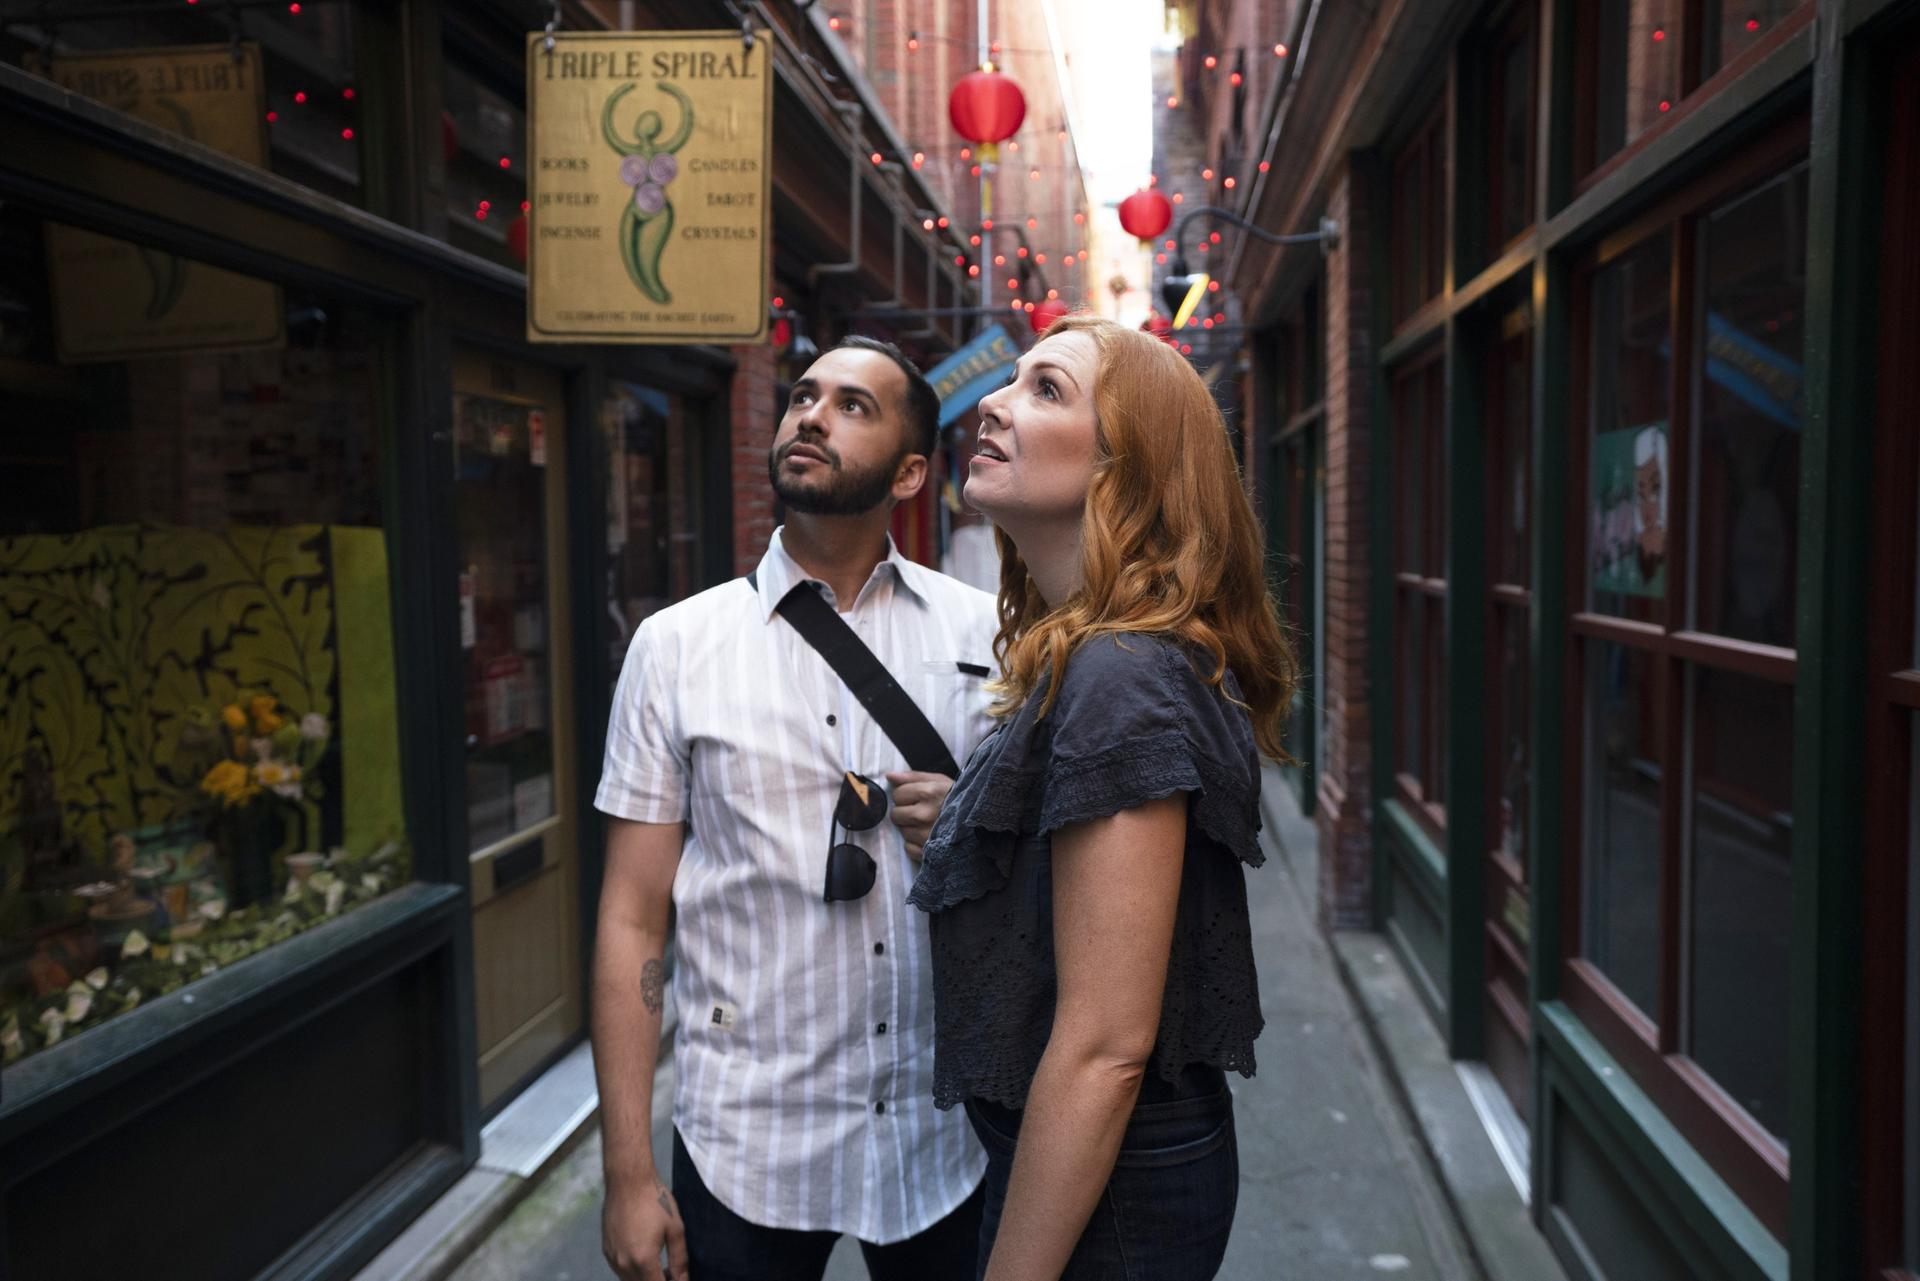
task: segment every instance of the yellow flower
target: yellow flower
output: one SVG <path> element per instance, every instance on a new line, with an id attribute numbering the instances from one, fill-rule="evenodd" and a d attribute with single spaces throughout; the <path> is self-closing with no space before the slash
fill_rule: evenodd
<path id="1" fill-rule="evenodd" d="M 201 790 L 228 807 L 237 806 L 259 794 L 262 788 L 254 782 L 247 767 L 235 761 L 222 761 L 212 767 L 200 782 Z"/>
<path id="2" fill-rule="evenodd" d="M 230 704 L 222 708 L 221 719 L 228 728 L 236 733 L 243 732 L 247 726 L 247 715 L 238 705 Z"/>
<path id="3" fill-rule="evenodd" d="M 254 727 L 254 733 L 258 736 L 268 736 L 285 723 L 284 718 L 277 714 L 278 701 L 270 695 L 255 695 L 250 698 L 248 708 Z"/>
<path id="4" fill-rule="evenodd" d="M 252 772 L 254 781 L 265 787 L 272 787 L 289 781 L 289 771 L 285 765 L 272 761 L 266 761 L 254 767 Z"/>

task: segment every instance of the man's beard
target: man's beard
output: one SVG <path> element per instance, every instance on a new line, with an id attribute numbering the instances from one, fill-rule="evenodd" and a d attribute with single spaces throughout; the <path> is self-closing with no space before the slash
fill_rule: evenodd
<path id="1" fill-rule="evenodd" d="M 783 446 L 770 450 L 768 466 L 770 483 L 776 495 L 788 509 L 813 515 L 846 516 L 865 514 L 880 506 L 890 494 L 898 464 L 905 455 L 904 451 L 886 464 L 863 470 L 845 469 L 839 455 L 817 439 L 798 437 Z M 834 471 L 826 482 L 806 484 L 781 476 L 781 464 L 788 452 L 802 443 L 825 456 Z"/>

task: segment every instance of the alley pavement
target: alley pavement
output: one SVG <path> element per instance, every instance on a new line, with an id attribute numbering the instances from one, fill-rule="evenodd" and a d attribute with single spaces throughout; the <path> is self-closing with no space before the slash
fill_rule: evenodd
<path id="1" fill-rule="evenodd" d="M 1220 1277 L 1225 1281 L 1464 1281 L 1477 1278 L 1442 1194 L 1312 916 L 1312 828 L 1295 811 L 1276 774 L 1265 781 L 1269 861 L 1247 877 L 1266 1028 L 1256 1044 L 1259 1072 L 1251 1079 L 1232 1078 L 1241 1162 L 1241 1188 L 1233 1233 Z M 452 1275 L 458 1281 L 587 1281 L 611 1276 L 600 1254 L 600 1135 L 596 1126 Z M 661 1168 L 668 1168 L 672 1061 L 667 1059 L 656 1084 L 655 1153 Z M 856 1281 L 866 1275 L 856 1245 L 843 1238 L 827 1274 L 830 1281 Z"/>

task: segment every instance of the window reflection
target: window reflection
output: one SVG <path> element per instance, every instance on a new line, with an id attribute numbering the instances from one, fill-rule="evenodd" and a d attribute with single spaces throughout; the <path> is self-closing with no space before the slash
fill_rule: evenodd
<path id="1" fill-rule="evenodd" d="M 1647 653 L 1596 640 L 1587 646 L 1583 868 L 1583 953 L 1649 1018 L 1657 1014 L 1659 935 L 1660 770 L 1652 659 Z"/>
<path id="2" fill-rule="evenodd" d="M 377 328 L 337 303 L 139 245 L 83 254 L 12 202 L 0 211 L 0 240 L 12 248 L 0 276 L 6 348 L 0 363 L 0 538 L 0 1050 L 11 1064 L 365 903 L 410 878 L 400 791 L 389 574 L 378 481 Z M 156 311 L 119 309 L 114 294 L 144 298 L 157 262 L 184 279 L 230 282 L 210 295 Z M 246 349 L 222 350 L 236 333 L 253 335 Z"/>
<path id="3" fill-rule="evenodd" d="M 1693 597 L 1695 625 L 1700 630 L 1781 646 L 1792 646 L 1801 436 L 1806 173 L 1804 164 L 1711 214 L 1702 225 L 1703 290 L 1695 332 L 1701 354 L 1693 372 L 1698 409 Z"/>
<path id="4" fill-rule="evenodd" d="M 39 6 L 52 14 L 0 24 L 0 55 L 79 94 L 345 201 L 361 199 L 360 111 L 363 92 L 357 78 L 354 6 L 348 3 L 318 3 L 301 6 L 205 5 L 122 7 L 93 17 L 60 12 L 73 6 Z"/>
<path id="5" fill-rule="evenodd" d="M 1682 0 L 1596 0 L 1586 12 L 1593 70 L 1590 129 L 1593 142 L 1588 166 L 1597 165 L 1635 139 L 1675 108 L 1681 97 Z"/>
<path id="6" fill-rule="evenodd" d="M 1663 231 L 1594 275 L 1591 302 L 1590 445 L 1587 487 L 1590 609 L 1617 616 L 1652 621 L 1663 619 L 1667 574 L 1669 495 L 1670 239 Z"/>
<path id="7" fill-rule="evenodd" d="M 1702 79 L 1706 78 L 1750 48 L 1799 4 L 1799 0 L 1701 0 L 1702 39 Z"/>
<path id="8" fill-rule="evenodd" d="M 1707 668 L 1692 671 L 1690 810 L 1689 978 L 1685 1048 L 1741 1107 L 1778 1138 L 1786 1133 L 1792 809 L 1792 687 Z"/>

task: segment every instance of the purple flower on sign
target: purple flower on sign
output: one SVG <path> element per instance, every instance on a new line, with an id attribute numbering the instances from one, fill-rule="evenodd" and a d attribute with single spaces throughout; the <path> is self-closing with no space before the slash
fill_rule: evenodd
<path id="1" fill-rule="evenodd" d="M 677 158 L 669 153 L 659 153 L 652 158 L 648 166 L 648 174 L 653 182 L 663 187 L 670 183 L 677 176 L 678 168 Z"/>
<path id="2" fill-rule="evenodd" d="M 629 155 L 622 160 L 619 169 L 620 179 L 629 186 L 636 186 L 648 180 L 648 163 L 645 157 L 637 155 Z"/>
<path id="3" fill-rule="evenodd" d="M 633 198 L 634 207 L 642 214 L 649 216 L 656 214 L 663 208 L 666 202 L 666 196 L 662 187 L 651 182 L 645 182 L 636 187 Z"/>

